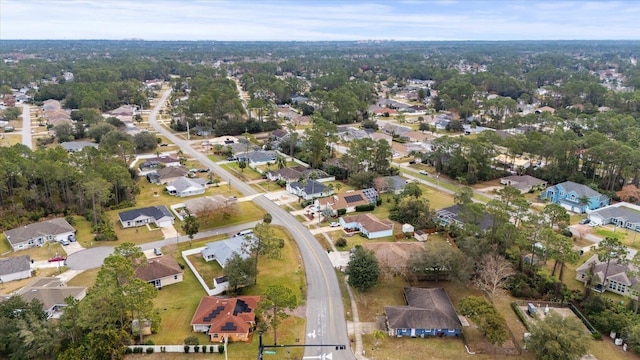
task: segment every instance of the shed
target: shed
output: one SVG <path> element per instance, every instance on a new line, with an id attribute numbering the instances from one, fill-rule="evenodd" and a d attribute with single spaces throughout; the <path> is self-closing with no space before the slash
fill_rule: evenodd
<path id="1" fill-rule="evenodd" d="M 406 223 L 402 225 L 402 233 L 413 233 L 415 229 L 413 228 L 415 227 L 410 224 Z"/>

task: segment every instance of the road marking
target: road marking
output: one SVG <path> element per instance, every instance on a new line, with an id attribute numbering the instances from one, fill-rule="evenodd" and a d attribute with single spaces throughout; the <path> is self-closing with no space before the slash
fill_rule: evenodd
<path id="1" fill-rule="evenodd" d="M 308 337 L 315 339 L 316 337 L 315 329 L 314 331 L 307 334 Z"/>

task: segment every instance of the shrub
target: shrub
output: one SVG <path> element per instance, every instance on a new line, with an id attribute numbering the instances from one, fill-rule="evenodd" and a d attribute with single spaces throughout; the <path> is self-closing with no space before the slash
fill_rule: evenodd
<path id="1" fill-rule="evenodd" d="M 207 352 L 207 347 L 208 346 L 204 345 L 202 347 L 202 352 L 205 353 Z"/>
<path id="2" fill-rule="evenodd" d="M 224 346 L 218 346 L 218 352 L 219 354 L 223 354 L 224 352 Z"/>
<path id="3" fill-rule="evenodd" d="M 200 348 L 200 346 L 199 345 L 195 345 L 194 348 L 194 352 L 197 353 L 199 352 Z"/>
<path id="4" fill-rule="evenodd" d="M 356 206 L 355 210 L 356 212 L 371 211 L 375 209 L 375 205 L 373 204 L 367 204 L 365 205 L 360 205 Z"/>
<path id="5" fill-rule="evenodd" d="M 214 353 L 214 346 L 210 346 L 209 348 L 209 352 L 212 353 Z"/>
<path id="6" fill-rule="evenodd" d="M 381 205 L 383 200 L 381 199 L 383 198 L 378 197 L 376 201 L 376 206 L 380 206 Z"/>
<path id="7" fill-rule="evenodd" d="M 346 209 L 344 208 L 340 209 L 337 210 L 337 215 L 340 216 L 345 215 L 346 213 Z"/>
<path id="8" fill-rule="evenodd" d="M 335 246 L 344 248 L 345 247 L 347 246 L 347 240 L 345 238 L 341 237 L 335 241 Z"/>
<path id="9" fill-rule="evenodd" d="M 144 343 L 144 345 L 155 345 L 154 341 L 150 339 L 148 341 L 147 339 Z"/>
<path id="10" fill-rule="evenodd" d="M 133 350 L 131 348 L 127 347 L 125 350 L 125 354 L 129 354 L 133 353 Z"/>
<path id="11" fill-rule="evenodd" d="M 146 349 L 146 353 L 148 354 L 152 354 L 154 352 L 154 348 L 153 347 L 149 347 Z"/>
<path id="12" fill-rule="evenodd" d="M 189 353 L 190 347 L 189 345 L 185 345 L 184 347 L 184 351 L 185 353 Z"/>
<path id="13" fill-rule="evenodd" d="M 195 336 L 190 336 L 186 338 L 185 337 L 184 344 L 187 345 L 198 345 L 199 343 L 199 341 L 197 337 Z"/>

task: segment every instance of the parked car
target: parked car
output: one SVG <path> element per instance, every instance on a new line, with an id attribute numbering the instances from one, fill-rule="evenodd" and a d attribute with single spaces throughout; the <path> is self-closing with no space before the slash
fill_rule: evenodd
<path id="1" fill-rule="evenodd" d="M 251 234 L 253 234 L 253 230 L 249 229 L 247 230 L 245 230 L 241 231 L 234 235 L 234 237 L 243 236 Z"/>
<path id="2" fill-rule="evenodd" d="M 420 174 L 424 175 L 428 175 L 428 172 L 424 170 L 420 170 L 419 173 Z"/>
<path id="3" fill-rule="evenodd" d="M 198 169 L 198 172 L 202 173 L 206 173 L 210 171 L 210 169 L 206 168 L 200 168 L 202 169 Z"/>
<path id="4" fill-rule="evenodd" d="M 330 227 L 339 227 L 340 225 L 340 223 L 338 222 L 331 222 L 330 225 Z"/>
<path id="5" fill-rule="evenodd" d="M 66 259 L 66 257 L 65 256 L 57 255 L 48 259 L 48 262 L 54 262 L 65 261 Z"/>
<path id="6" fill-rule="evenodd" d="M 590 223 L 590 219 L 588 218 L 587 218 L 580 220 L 579 223 L 580 224 L 582 225 Z"/>
<path id="7" fill-rule="evenodd" d="M 598 224 L 592 221 L 587 224 L 591 227 L 595 227 L 599 225 Z"/>
<path id="8" fill-rule="evenodd" d="M 154 248 L 154 254 L 157 256 L 161 256 L 163 255 L 161 249 L 159 248 Z"/>
<path id="9" fill-rule="evenodd" d="M 76 240 L 75 236 L 74 234 L 70 234 L 68 237 L 68 240 L 71 242 L 75 242 Z"/>
<path id="10" fill-rule="evenodd" d="M 65 239 L 63 239 L 59 241 L 61 245 L 66 246 L 70 244 L 69 240 Z"/>
<path id="11" fill-rule="evenodd" d="M 161 147 L 165 147 L 169 145 L 168 143 L 161 143 L 160 145 Z"/>

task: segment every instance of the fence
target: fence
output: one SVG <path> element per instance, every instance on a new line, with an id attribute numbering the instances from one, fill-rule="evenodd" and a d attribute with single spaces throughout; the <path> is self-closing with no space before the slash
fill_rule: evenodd
<path id="1" fill-rule="evenodd" d="M 531 302 L 535 304 L 539 307 L 546 307 L 547 305 L 551 308 L 569 308 L 582 322 L 592 335 L 597 338 L 601 336 L 601 335 L 578 309 L 571 303 L 563 303 L 544 301 L 540 301 L 534 300 L 530 301 L 522 300 L 515 300 L 514 304 L 518 306 L 526 306 Z M 528 324 L 524 324 L 526 328 Z"/>
<path id="2" fill-rule="evenodd" d="M 206 282 L 202 277 L 197 270 L 193 265 L 188 258 L 189 255 L 193 255 L 201 252 L 205 247 L 201 247 L 199 248 L 187 250 L 182 252 L 182 257 L 195 276 L 209 296 L 218 295 L 225 291 L 227 287 L 219 287 L 212 289 L 209 288 Z"/>

